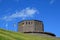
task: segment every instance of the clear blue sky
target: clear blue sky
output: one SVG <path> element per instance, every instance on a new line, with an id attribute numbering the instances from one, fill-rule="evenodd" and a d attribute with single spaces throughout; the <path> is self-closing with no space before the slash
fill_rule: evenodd
<path id="1" fill-rule="evenodd" d="M 59 36 L 60 38 L 60 0 L 0 0 L 0 28 L 2 28 L 8 30 L 17 31 L 18 23 L 19 21 L 33 19 L 42 20 L 44 24 L 44 28 L 45 32 L 51 32 L 56 34 L 58 38 Z"/>

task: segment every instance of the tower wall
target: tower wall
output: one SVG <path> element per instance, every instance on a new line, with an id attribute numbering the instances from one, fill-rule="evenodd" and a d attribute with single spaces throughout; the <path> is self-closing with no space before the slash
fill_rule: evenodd
<path id="1" fill-rule="evenodd" d="M 18 32 L 44 32 L 43 22 L 42 21 L 34 20 L 25 20 L 23 21 L 18 23 Z"/>

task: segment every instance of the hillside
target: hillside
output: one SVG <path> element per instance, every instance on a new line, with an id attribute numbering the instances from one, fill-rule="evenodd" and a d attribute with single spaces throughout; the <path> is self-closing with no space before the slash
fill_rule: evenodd
<path id="1" fill-rule="evenodd" d="M 60 40 L 60 38 L 50 37 L 41 36 L 33 35 L 26 34 L 22 33 L 14 32 L 9 31 L 0 29 L 0 40 Z"/>

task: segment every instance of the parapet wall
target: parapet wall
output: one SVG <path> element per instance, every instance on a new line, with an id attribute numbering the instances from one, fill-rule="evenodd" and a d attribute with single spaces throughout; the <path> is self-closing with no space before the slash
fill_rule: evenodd
<path id="1" fill-rule="evenodd" d="M 46 32 L 25 32 L 23 33 L 35 35 L 47 36 L 52 37 L 56 37 L 56 35 L 52 33 Z"/>

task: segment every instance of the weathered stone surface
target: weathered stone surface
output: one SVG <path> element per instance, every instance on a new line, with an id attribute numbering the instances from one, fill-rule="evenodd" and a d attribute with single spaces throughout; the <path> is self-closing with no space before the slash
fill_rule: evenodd
<path id="1" fill-rule="evenodd" d="M 18 23 L 18 32 L 22 32 L 27 34 L 40 35 L 44 36 L 55 37 L 56 35 L 52 33 L 48 32 L 44 32 L 44 26 L 42 21 L 36 20 L 24 20 Z"/>
<path id="2" fill-rule="evenodd" d="M 43 23 L 42 21 L 34 20 L 25 20 L 23 21 L 18 23 L 18 31 L 21 32 L 44 32 L 44 28 Z"/>

